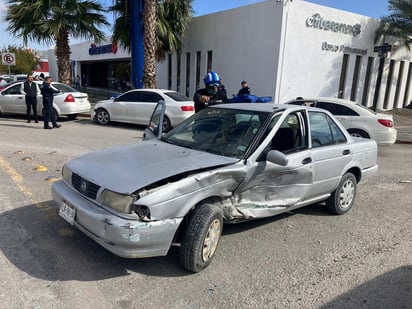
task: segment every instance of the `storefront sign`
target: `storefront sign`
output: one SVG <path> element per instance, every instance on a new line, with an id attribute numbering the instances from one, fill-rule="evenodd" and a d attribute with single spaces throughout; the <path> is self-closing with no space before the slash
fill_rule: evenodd
<path id="1" fill-rule="evenodd" d="M 89 55 L 96 55 L 110 53 L 116 54 L 118 49 L 117 44 L 115 43 L 99 46 L 97 46 L 93 43 L 92 43 L 89 49 Z"/>
<path id="2" fill-rule="evenodd" d="M 356 36 L 360 34 L 361 30 L 361 26 L 359 23 L 352 25 L 347 24 L 333 21 L 324 19 L 319 13 L 317 13 L 307 18 L 306 22 L 306 26 L 310 28 L 322 30 L 335 32 L 345 34 Z"/>
<path id="3" fill-rule="evenodd" d="M 321 50 L 325 51 L 336 52 L 342 52 L 348 54 L 355 54 L 366 55 L 367 53 L 367 49 L 354 48 L 354 47 L 343 45 L 330 44 L 327 42 L 323 42 L 321 48 Z"/>

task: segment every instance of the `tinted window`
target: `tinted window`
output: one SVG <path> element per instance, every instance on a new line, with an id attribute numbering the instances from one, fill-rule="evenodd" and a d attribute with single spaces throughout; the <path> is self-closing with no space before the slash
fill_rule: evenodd
<path id="1" fill-rule="evenodd" d="M 52 83 L 52 86 L 58 90 L 59 90 L 63 93 L 68 92 L 79 92 L 78 90 L 71 87 L 65 84 L 60 84 Z"/>
<path id="2" fill-rule="evenodd" d="M 133 91 L 132 92 L 128 92 L 123 94 L 116 98 L 115 99 L 114 101 L 130 102 L 134 102 L 138 101 L 138 99 L 137 92 Z"/>
<path id="3" fill-rule="evenodd" d="M 355 111 L 345 106 L 344 106 L 337 104 L 325 102 L 318 102 L 316 105 L 316 107 L 328 110 L 330 112 L 334 115 L 349 116 L 359 116 Z"/>
<path id="4" fill-rule="evenodd" d="M 191 101 L 191 99 L 177 92 L 166 92 L 165 95 L 171 98 L 175 101 L 179 102 L 184 101 Z"/>
<path id="5" fill-rule="evenodd" d="M 323 113 L 315 112 L 309 112 L 309 120 L 311 128 L 311 133 L 312 147 L 317 147 L 330 145 L 340 143 L 346 142 L 346 139 L 343 133 L 332 119 L 327 115 Z"/>
<path id="6" fill-rule="evenodd" d="M 21 84 L 19 84 L 21 83 L 17 84 L 9 88 L 2 93 L 6 94 L 11 95 L 20 94 L 18 95 L 22 94 L 20 90 L 21 90 Z"/>
<path id="7" fill-rule="evenodd" d="M 143 91 L 138 93 L 139 101 L 141 102 L 145 102 L 156 103 L 160 100 L 164 100 L 163 99 L 159 94 L 152 92 L 143 92 Z"/>

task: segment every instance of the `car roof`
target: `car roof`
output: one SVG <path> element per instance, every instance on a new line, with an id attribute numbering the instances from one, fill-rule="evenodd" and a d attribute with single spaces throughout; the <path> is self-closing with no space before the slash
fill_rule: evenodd
<path id="1" fill-rule="evenodd" d="M 325 112 L 327 110 L 307 106 L 295 105 L 284 104 L 264 103 L 229 103 L 225 104 L 221 104 L 210 106 L 213 107 L 224 108 L 237 109 L 255 111 L 269 112 L 273 112 L 287 110 L 291 111 L 304 109 L 308 110 L 312 110 Z"/>

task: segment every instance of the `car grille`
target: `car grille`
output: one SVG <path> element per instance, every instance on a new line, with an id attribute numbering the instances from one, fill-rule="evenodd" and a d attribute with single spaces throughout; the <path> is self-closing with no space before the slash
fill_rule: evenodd
<path id="1" fill-rule="evenodd" d="M 97 185 L 84 179 L 78 175 L 76 174 L 72 174 L 72 183 L 74 188 L 82 194 L 90 198 L 95 199 L 98 191 L 101 187 Z"/>

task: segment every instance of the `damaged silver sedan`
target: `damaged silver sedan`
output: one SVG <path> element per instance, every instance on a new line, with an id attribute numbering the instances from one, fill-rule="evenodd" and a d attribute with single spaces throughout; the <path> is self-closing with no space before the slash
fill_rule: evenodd
<path id="1" fill-rule="evenodd" d="M 59 207 L 59 215 L 112 253 L 126 258 L 140 258 L 166 255 L 172 246 L 179 246 L 181 265 L 192 272 L 200 271 L 209 265 L 216 251 L 222 231 L 223 223 L 234 223 L 276 215 L 307 205 L 324 201 L 327 209 L 336 214 L 344 214 L 353 207 L 358 184 L 376 173 L 377 146 L 375 141 L 351 137 L 343 127 L 328 111 L 304 106 L 241 103 L 211 106 L 192 116 L 166 134 L 162 135 L 162 103 L 156 108 L 146 136 L 156 137 L 142 142 L 90 153 L 69 161 L 63 168 L 63 179 L 53 184 L 52 194 Z"/>

